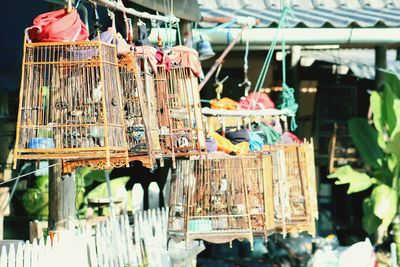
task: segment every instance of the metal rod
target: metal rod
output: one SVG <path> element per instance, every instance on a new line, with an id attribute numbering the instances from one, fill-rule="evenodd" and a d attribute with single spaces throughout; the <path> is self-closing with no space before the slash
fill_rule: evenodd
<path id="1" fill-rule="evenodd" d="M 208 72 L 205 77 L 201 82 L 199 86 L 199 91 L 201 91 L 207 82 L 211 77 L 218 67 L 223 61 L 226 56 L 239 40 L 240 39 L 244 29 L 247 27 L 245 26 L 244 26 L 239 33 L 232 42 L 228 45 L 224 51 L 220 56 L 215 62 L 214 64 Z"/>
<path id="2" fill-rule="evenodd" d="M 94 0 L 89 2 L 95 2 L 99 5 L 123 12 L 130 15 L 148 19 L 152 20 L 156 20 L 168 22 L 179 22 L 179 18 L 176 17 L 172 15 L 167 16 L 157 15 L 153 15 L 147 12 L 140 12 L 132 8 L 128 8 L 124 7 L 122 1 L 118 1 L 116 2 L 108 0 Z"/>
<path id="3" fill-rule="evenodd" d="M 91 3 L 95 3 L 98 5 L 116 10 L 135 16 L 152 20 L 156 20 L 170 22 L 178 22 L 181 20 L 180 19 L 172 15 L 167 16 L 157 15 L 153 15 L 147 12 L 140 12 L 132 8 L 128 8 L 124 7 L 122 2 L 120 1 L 116 2 L 108 0 L 87 0 L 87 2 Z M 59 0 L 47 0 L 45 1 L 50 2 L 62 5 L 67 1 Z"/>

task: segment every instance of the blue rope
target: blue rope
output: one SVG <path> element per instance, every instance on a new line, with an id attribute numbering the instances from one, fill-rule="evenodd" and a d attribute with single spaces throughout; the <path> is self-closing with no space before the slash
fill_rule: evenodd
<path id="1" fill-rule="evenodd" d="M 204 29 L 204 32 L 213 31 L 220 29 L 226 28 L 230 28 L 231 26 L 237 22 L 237 19 L 232 19 L 231 21 L 221 24 L 209 29 Z"/>
<path id="2" fill-rule="evenodd" d="M 275 48 L 278 40 L 278 36 L 279 30 L 283 27 L 284 27 L 285 18 L 288 12 L 289 12 L 289 8 L 285 7 L 281 15 L 278 26 L 276 31 L 272 43 L 271 41 L 271 46 L 269 50 L 258 78 L 255 86 L 254 93 L 258 92 L 262 87 L 265 81 L 272 59 Z M 256 99 L 254 102 L 253 109 L 255 109 L 255 106 L 258 101 L 259 97 L 260 94 L 257 94 Z M 247 108 L 250 109 L 250 106 Z"/>
<path id="3" fill-rule="evenodd" d="M 275 33 L 273 40 L 271 43 L 271 46 L 268 52 L 267 56 L 265 60 L 259 76 L 256 83 L 255 88 L 255 92 L 260 90 L 265 81 L 266 75 L 270 66 L 275 48 L 278 40 L 278 36 L 279 30 L 280 29 L 284 26 L 284 20 L 289 10 L 290 9 L 285 7 L 281 15 L 277 30 Z"/>
<path id="4" fill-rule="evenodd" d="M 286 82 L 286 45 L 285 38 L 282 38 L 282 85 L 283 89 L 282 96 L 282 103 L 280 107 L 280 108 L 284 108 L 288 109 L 290 114 L 291 120 L 290 128 L 292 132 L 293 131 L 296 130 L 297 126 L 295 116 L 298 109 L 298 105 L 295 100 L 294 93 L 294 89 L 288 86 Z M 288 21 L 286 17 L 284 24 L 283 29 L 286 25 L 285 26 L 285 22 L 288 23 Z M 288 9 L 288 13 L 292 10 Z"/>
<path id="5" fill-rule="evenodd" d="M 294 89 L 290 87 L 286 84 L 283 84 L 283 88 L 282 97 L 283 100 L 281 105 L 280 106 L 281 109 L 286 109 L 289 111 L 289 115 L 291 118 L 291 123 L 290 127 L 291 131 L 293 131 L 297 128 L 297 124 L 295 118 L 296 113 L 298 109 L 298 105 L 295 100 L 294 93 Z"/>

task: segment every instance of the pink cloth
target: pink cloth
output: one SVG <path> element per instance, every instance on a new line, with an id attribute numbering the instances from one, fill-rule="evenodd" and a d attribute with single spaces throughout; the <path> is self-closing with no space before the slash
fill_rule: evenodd
<path id="1" fill-rule="evenodd" d="M 85 24 L 81 20 L 77 11 L 74 7 L 71 12 L 67 13 L 66 9 L 62 9 L 50 12 L 44 13 L 36 17 L 33 22 L 33 26 L 29 27 L 26 31 L 29 39 L 34 42 L 51 42 L 74 41 L 79 41 L 86 40 L 89 36 L 89 32 Z"/>
<path id="2" fill-rule="evenodd" d="M 157 72 L 157 61 L 156 57 L 157 49 L 151 46 L 137 46 L 135 49 L 135 56 L 138 58 L 143 57 L 147 57 L 147 61 L 150 67 L 155 75 Z"/>
<path id="3" fill-rule="evenodd" d="M 160 50 L 158 50 L 155 55 L 155 57 L 157 60 L 157 64 L 160 65 L 165 65 L 166 69 L 167 73 L 168 72 L 170 71 L 171 61 L 168 55 L 162 51 Z"/>
<path id="4" fill-rule="evenodd" d="M 240 100 L 239 104 L 240 108 L 245 109 L 254 110 L 271 109 L 275 108 L 275 104 L 273 102 L 266 93 L 251 93 L 245 98 Z"/>
<path id="5" fill-rule="evenodd" d="M 280 143 L 285 144 L 304 143 L 297 137 L 297 136 L 292 133 L 288 131 L 286 131 L 282 134 Z"/>
<path id="6" fill-rule="evenodd" d="M 199 77 L 202 72 L 202 70 L 197 51 L 191 48 L 184 46 L 176 46 L 171 49 L 172 53 L 170 55 L 171 63 L 174 65 L 178 65 L 178 66 L 190 68 L 195 76 Z"/>

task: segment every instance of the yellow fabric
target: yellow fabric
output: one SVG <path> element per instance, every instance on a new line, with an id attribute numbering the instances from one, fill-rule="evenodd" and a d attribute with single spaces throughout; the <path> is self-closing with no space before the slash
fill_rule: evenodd
<path id="1" fill-rule="evenodd" d="M 235 101 L 229 98 L 225 97 L 226 98 L 218 99 L 220 100 L 216 99 L 211 100 L 211 108 L 214 109 L 219 109 L 232 110 L 236 110 L 238 107 L 238 103 Z"/>
<path id="2" fill-rule="evenodd" d="M 249 150 L 249 143 L 245 142 L 240 143 L 235 145 L 229 140 L 226 138 L 215 132 L 213 132 L 208 135 L 216 140 L 218 149 L 216 150 L 229 154 L 233 154 L 237 155 L 242 154 L 246 154 Z"/>

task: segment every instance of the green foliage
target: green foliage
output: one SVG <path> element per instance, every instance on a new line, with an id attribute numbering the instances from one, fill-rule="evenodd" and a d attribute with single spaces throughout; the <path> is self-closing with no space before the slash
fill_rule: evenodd
<path id="1" fill-rule="evenodd" d="M 396 191 L 387 185 L 382 184 L 375 187 L 371 194 L 371 199 L 373 212 L 376 216 L 382 220 L 382 224 L 386 227 L 388 227 L 395 216 L 397 212 L 398 195 Z"/>
<path id="2" fill-rule="evenodd" d="M 373 206 L 371 198 L 370 199 L 369 197 L 364 199 L 363 204 L 363 213 L 364 215 L 362 219 L 362 222 L 364 230 L 370 235 L 372 235 L 376 230 L 382 222 L 382 220 L 375 215 L 373 211 Z"/>
<path id="3" fill-rule="evenodd" d="M 363 118 L 351 118 L 348 122 L 349 131 L 351 135 L 359 153 L 363 160 L 374 168 L 378 168 L 380 166 L 379 161 L 384 157 L 384 153 L 381 147 L 377 144 L 378 137 L 378 133 L 376 129 L 369 125 L 367 120 Z"/>
<path id="4" fill-rule="evenodd" d="M 348 194 L 359 192 L 363 191 L 367 189 L 376 182 L 376 179 L 374 178 L 369 177 L 367 174 L 363 173 L 353 170 L 350 166 L 347 165 L 337 169 L 334 173 L 328 176 L 328 178 L 335 178 L 339 179 L 334 183 L 338 185 L 349 184 L 349 187 L 347 193 Z"/>
<path id="5" fill-rule="evenodd" d="M 400 183 L 399 179 L 400 165 L 400 81 L 395 75 L 385 74 L 385 81 L 381 92 L 372 92 L 370 99 L 370 104 L 373 116 L 373 126 L 371 126 L 365 118 L 354 118 L 348 121 L 350 133 L 360 155 L 367 166 L 368 174 L 359 172 L 354 170 L 349 166 L 344 166 L 338 169 L 327 178 L 337 178 L 336 184 L 349 184 L 348 194 L 363 191 L 372 187 L 371 195 L 363 201 L 363 226 L 367 233 L 374 234 L 380 225 L 386 230 L 399 212 Z"/>
<path id="6" fill-rule="evenodd" d="M 106 181 L 105 174 L 103 170 L 94 170 L 88 167 L 79 167 L 76 171 L 76 175 L 80 177 L 84 183 L 84 186 L 89 187 L 87 186 L 91 186 L 94 182 L 98 182 L 101 183 Z"/>
<path id="7" fill-rule="evenodd" d="M 103 183 L 99 185 L 87 194 L 86 198 L 88 199 L 93 198 L 104 197 L 108 197 L 108 193 L 107 186 L 106 182 Z M 126 184 L 130 178 L 131 177 L 119 177 L 121 178 L 117 178 L 110 181 L 111 189 L 113 196 L 114 198 L 119 187 L 125 187 Z"/>
<path id="8" fill-rule="evenodd" d="M 35 186 L 32 188 L 28 188 L 22 195 L 22 204 L 28 216 L 32 218 L 39 219 L 48 217 L 48 175 L 44 176 L 40 176 L 35 179 Z"/>

